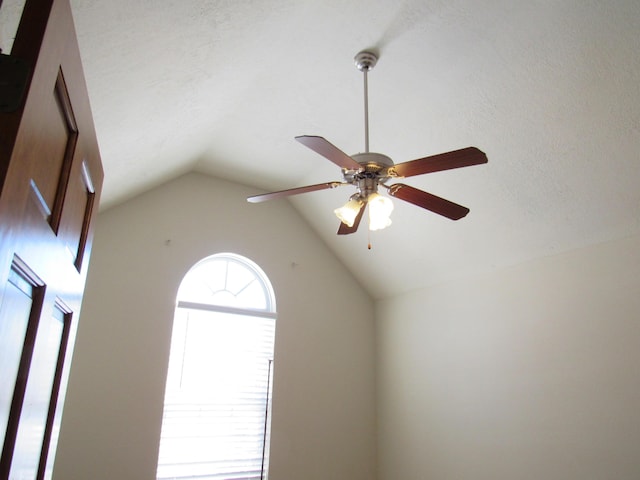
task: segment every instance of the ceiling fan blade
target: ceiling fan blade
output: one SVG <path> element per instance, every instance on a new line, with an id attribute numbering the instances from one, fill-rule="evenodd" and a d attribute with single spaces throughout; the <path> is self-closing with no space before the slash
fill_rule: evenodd
<path id="1" fill-rule="evenodd" d="M 422 158 L 398 164 L 392 167 L 387 170 L 387 175 L 393 177 L 407 177 L 446 170 L 487 163 L 488 161 L 486 154 L 475 147 L 468 147 L 463 149 Z"/>
<path id="2" fill-rule="evenodd" d="M 328 159 L 340 167 L 347 170 L 360 170 L 362 166 L 351 157 L 339 149 L 322 137 L 318 136 L 297 136 L 295 139 L 312 150 Z"/>
<path id="3" fill-rule="evenodd" d="M 279 191 L 268 193 L 252 196 L 247 198 L 247 201 L 251 203 L 258 203 L 274 199 L 310 192 L 332 188 L 335 188 L 342 185 L 348 185 L 347 183 L 339 182 L 328 182 L 325 183 L 300 187 Z"/>
<path id="4" fill-rule="evenodd" d="M 366 203 L 363 203 L 354 221 L 353 226 L 349 227 L 346 223 L 341 222 L 337 233 L 339 235 L 345 235 L 355 233 L 357 230 L 366 208 Z"/>
<path id="5" fill-rule="evenodd" d="M 434 195 L 404 184 L 394 184 L 389 187 L 389 193 L 390 195 L 431 211 L 456 221 L 469 213 L 469 209 L 465 207 L 449 201 L 440 197 Z"/>

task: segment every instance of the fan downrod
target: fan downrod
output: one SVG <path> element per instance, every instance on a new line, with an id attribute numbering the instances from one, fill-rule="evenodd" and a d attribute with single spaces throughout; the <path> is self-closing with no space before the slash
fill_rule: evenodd
<path id="1" fill-rule="evenodd" d="M 356 67 L 363 72 L 372 70 L 375 65 L 376 65 L 378 58 L 374 53 L 367 51 L 360 51 L 354 58 Z"/>

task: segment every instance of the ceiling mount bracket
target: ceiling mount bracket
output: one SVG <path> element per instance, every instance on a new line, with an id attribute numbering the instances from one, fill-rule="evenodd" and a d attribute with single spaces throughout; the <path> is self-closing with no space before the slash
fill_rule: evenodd
<path id="1" fill-rule="evenodd" d="M 369 71 L 373 69 L 377 62 L 378 58 L 374 53 L 366 51 L 360 51 L 354 58 L 356 66 L 360 71 Z"/>

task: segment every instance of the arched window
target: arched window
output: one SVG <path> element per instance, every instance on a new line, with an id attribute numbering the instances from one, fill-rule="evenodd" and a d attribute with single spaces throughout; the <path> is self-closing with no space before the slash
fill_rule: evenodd
<path id="1" fill-rule="evenodd" d="M 209 257 L 196 264 L 185 276 L 179 288 L 172 337 L 157 474 L 157 479 L 266 479 L 270 407 L 270 394 L 276 313 L 273 290 L 266 276 L 256 264 L 241 256 L 225 253 Z"/>

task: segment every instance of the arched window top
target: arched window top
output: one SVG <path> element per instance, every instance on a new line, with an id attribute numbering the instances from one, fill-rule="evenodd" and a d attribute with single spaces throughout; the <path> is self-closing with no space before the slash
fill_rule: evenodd
<path id="1" fill-rule="evenodd" d="M 260 267 L 250 260 L 242 256 L 230 253 L 222 253 L 205 258 L 192 267 L 185 276 L 179 287 L 177 298 L 179 304 L 197 304 L 203 306 L 207 306 L 238 309 L 248 309 L 275 313 L 276 309 L 274 295 L 270 282 Z"/>

